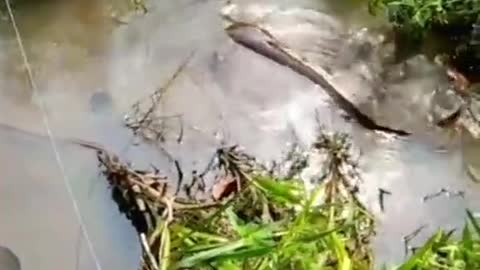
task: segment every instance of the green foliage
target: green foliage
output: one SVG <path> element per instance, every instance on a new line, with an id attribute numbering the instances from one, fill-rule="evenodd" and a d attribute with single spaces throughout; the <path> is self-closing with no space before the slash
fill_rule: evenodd
<path id="1" fill-rule="evenodd" d="M 156 228 L 148 237 L 148 242 L 153 252 L 152 256 L 158 258 L 159 266 L 154 268 L 145 265 L 143 270 L 195 269 L 242 270 L 256 269 L 265 270 L 315 270 L 319 269 L 334 270 L 366 270 L 375 269 L 370 243 L 374 234 L 374 221 L 357 199 L 348 178 L 339 170 L 343 165 L 351 163 L 349 155 L 350 145 L 346 136 L 337 134 L 330 135 L 322 134 L 313 146 L 319 151 L 325 151 L 327 156 L 324 166 L 327 172 L 319 178 L 323 180 L 314 191 L 307 191 L 302 181 L 295 179 L 284 179 L 260 172 L 253 171 L 248 174 L 238 170 L 238 175 L 243 175 L 246 182 L 242 189 L 223 204 L 212 208 L 197 208 L 184 211 L 176 211 L 171 219 L 165 219 L 164 215 L 158 217 Z M 460 239 L 455 239 L 452 232 L 438 231 L 403 264 L 393 269 L 398 270 L 461 270 L 480 269 L 480 226 L 471 212 L 467 211 L 468 219 Z M 238 169 L 231 164 L 232 169 Z"/>
<path id="2" fill-rule="evenodd" d="M 444 26 L 448 25 L 457 26 L 469 26 L 474 23 L 479 19 L 480 9 L 480 1 L 476 0 L 369 0 L 369 6 L 370 12 L 374 15 L 384 11 L 389 21 L 397 27 L 406 29 L 410 32 L 418 33 L 422 33 L 430 29 L 434 26 Z"/>
<path id="3" fill-rule="evenodd" d="M 172 269 L 182 268 L 197 269 L 316 269 L 371 269 L 372 263 L 369 249 L 359 247 L 360 242 L 355 238 L 362 234 L 356 230 L 362 229 L 370 234 L 374 225 L 359 206 L 355 204 L 320 206 L 313 206 L 313 196 L 309 197 L 301 187 L 301 182 L 293 180 L 281 180 L 263 176 L 256 176 L 249 187 L 235 198 L 227 207 L 210 214 L 204 213 L 208 222 L 201 223 L 184 220 L 171 225 L 170 264 Z M 351 219 L 345 212 L 351 212 L 356 215 L 356 219 Z M 363 222 L 369 226 L 358 226 L 357 222 Z"/>
<path id="4" fill-rule="evenodd" d="M 456 270 L 461 270 L 480 269 L 480 226 L 470 211 L 467 211 L 468 221 L 463 230 L 461 240 L 453 240 L 452 235 L 453 231 L 449 232 L 440 231 L 431 237 L 423 247 L 418 251 L 406 262 L 397 269 L 400 270 L 439 270 L 443 269 Z"/>
<path id="5" fill-rule="evenodd" d="M 297 179 L 283 179 L 261 171 L 247 173 L 234 163 L 242 155 L 231 153 L 223 153 L 223 159 L 233 156 L 238 157 L 224 162 L 235 175 L 242 175 L 245 182 L 242 189 L 220 206 L 213 208 L 175 212 L 173 218 L 167 222 L 164 217 L 158 217 L 157 228 L 149 237 L 149 244 L 160 265 L 159 269 L 217 269 L 221 270 L 254 269 L 277 270 L 275 269 L 315 270 L 319 269 L 362 270 L 373 269 L 373 260 L 369 243 L 374 232 L 374 221 L 356 199 L 346 178 L 338 168 L 348 161 L 349 144 L 346 137 L 336 134 L 321 136 L 314 147 L 326 151 L 329 156 L 323 181 L 314 191 L 307 191 L 303 182 Z M 152 270 L 146 265 L 144 269 Z"/>

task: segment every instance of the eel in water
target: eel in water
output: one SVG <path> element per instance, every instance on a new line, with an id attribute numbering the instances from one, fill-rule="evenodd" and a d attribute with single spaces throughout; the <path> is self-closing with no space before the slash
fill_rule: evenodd
<path id="1" fill-rule="evenodd" d="M 20 270 L 21 268 L 20 260 L 18 258 L 9 248 L 2 246 L 0 246 L 0 270 Z"/>
<path id="2" fill-rule="evenodd" d="M 384 126 L 378 124 L 368 116 L 360 111 L 356 106 L 336 90 L 335 86 L 323 75 L 316 71 L 312 68 L 286 51 L 275 38 L 272 34 L 258 26 L 246 23 L 236 22 L 227 27 L 225 30 L 229 37 L 235 42 L 263 56 L 268 58 L 281 65 L 288 67 L 297 73 L 307 78 L 324 89 L 342 109 L 354 117 L 359 124 L 366 128 L 371 130 L 380 131 L 397 135 L 404 136 L 410 135 L 409 132 Z"/>

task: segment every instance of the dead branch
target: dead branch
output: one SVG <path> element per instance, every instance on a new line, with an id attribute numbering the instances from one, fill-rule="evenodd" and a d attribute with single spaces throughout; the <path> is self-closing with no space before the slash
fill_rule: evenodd
<path id="1" fill-rule="evenodd" d="M 172 119 L 176 119 L 180 124 L 179 134 L 176 141 L 180 144 L 183 139 L 183 132 L 184 132 L 182 115 L 174 115 L 168 116 L 162 115 L 159 109 L 161 101 L 168 91 L 173 85 L 180 75 L 186 68 L 195 53 L 193 51 L 180 65 L 166 83 L 147 97 L 140 100 L 133 104 L 131 108 L 131 112 L 126 115 L 125 120 L 125 125 L 132 130 L 134 134 L 139 136 L 147 142 L 164 142 L 166 139 L 165 133 L 167 132 L 167 122 Z"/>

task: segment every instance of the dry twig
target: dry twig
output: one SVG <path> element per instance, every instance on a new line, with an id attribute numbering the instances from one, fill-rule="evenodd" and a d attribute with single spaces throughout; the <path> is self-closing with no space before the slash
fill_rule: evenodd
<path id="1" fill-rule="evenodd" d="M 135 135 L 138 135 L 148 142 L 163 142 L 167 139 L 165 135 L 168 121 L 173 119 L 179 123 L 180 127 L 179 133 L 176 139 L 178 143 L 182 143 L 184 130 L 182 115 L 164 115 L 158 110 L 162 99 L 173 85 L 183 71 L 186 69 L 187 65 L 193 57 L 194 53 L 191 53 L 181 64 L 170 78 L 164 85 L 147 97 L 138 101 L 132 105 L 132 108 L 130 113 L 125 116 L 125 125 L 132 130 Z"/>

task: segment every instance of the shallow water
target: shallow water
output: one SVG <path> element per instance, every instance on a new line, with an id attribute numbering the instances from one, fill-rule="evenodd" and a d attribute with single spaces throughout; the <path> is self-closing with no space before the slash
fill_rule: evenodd
<path id="1" fill-rule="evenodd" d="M 335 46 L 339 50 L 330 50 L 328 44 L 344 45 L 350 25 L 372 24 L 363 13 L 342 12 L 346 7 L 319 5 L 317 1 L 240 1 L 241 11 L 235 16 L 264 23 L 283 41 L 306 59 L 321 67 L 330 67 L 335 80 L 349 93 L 363 93 L 351 96 L 359 106 L 377 119 L 414 132 L 414 136 L 403 139 L 372 133 L 345 119 L 326 93 L 306 79 L 234 43 L 225 35 L 219 12 L 221 5 L 215 1 L 166 1 L 151 3 L 149 11 L 145 16 L 131 16 L 128 24 L 118 24 L 108 17 L 113 13 L 125 13 L 125 1 L 117 0 L 112 7 L 107 1 L 78 1 L 46 1 L 37 8 L 19 10 L 17 17 L 39 89 L 48 109 L 48 117 L 55 135 L 95 141 L 142 167 L 152 163 L 169 175 L 175 176 L 175 169 L 163 152 L 144 146 L 131 146 L 131 133 L 122 127 L 123 116 L 133 102 L 149 94 L 163 84 L 185 58 L 194 50 L 194 58 L 162 102 L 165 115 L 181 114 L 186 128 L 182 143 L 177 143 L 178 122 L 172 121 L 165 147 L 170 154 L 179 160 L 187 178 L 190 171 L 203 169 L 216 147 L 224 143 L 238 143 L 264 161 L 279 158 L 295 140 L 306 146 L 314 140 L 316 127 L 315 112 L 319 113 L 322 124 L 328 128 L 349 132 L 362 155 L 363 198 L 379 219 L 379 232 L 375 243 L 378 261 L 398 262 L 403 256 L 402 237 L 427 222 L 429 226 L 417 240 L 418 244 L 438 226 L 461 226 L 465 207 L 479 208 L 478 187 L 469 180 L 464 170 L 464 159 L 475 164 L 479 144 L 467 136 L 458 136 L 449 140 L 445 132 L 428 126 L 427 115 L 431 95 L 442 75 L 420 57 L 411 60 L 408 79 L 388 84 L 388 94 L 382 98 L 382 92 L 369 91 L 377 82 L 367 77 L 378 67 L 369 55 L 347 54 L 349 47 Z M 94 269 L 93 261 L 79 228 L 79 223 L 47 138 L 32 135 L 0 125 L 0 154 L 2 173 L 0 179 L 0 245 L 8 246 L 18 255 L 25 269 Z M 135 233 L 111 200 L 107 186 L 98 175 L 93 152 L 58 141 L 61 157 L 93 247 L 103 269 L 137 269 L 140 253 Z M 0 123 L 41 134 L 46 134 L 37 102 L 28 87 L 13 34 L 7 22 L 1 22 L 2 35 L 0 63 Z M 465 198 L 440 197 L 424 203 L 422 197 L 443 187 L 466 192 Z M 393 192 L 386 198 L 384 214 L 380 211 L 377 200 L 379 186 Z M 319 15 L 316 10 L 331 10 L 334 16 Z M 319 26 L 331 26 L 330 32 Z"/>

